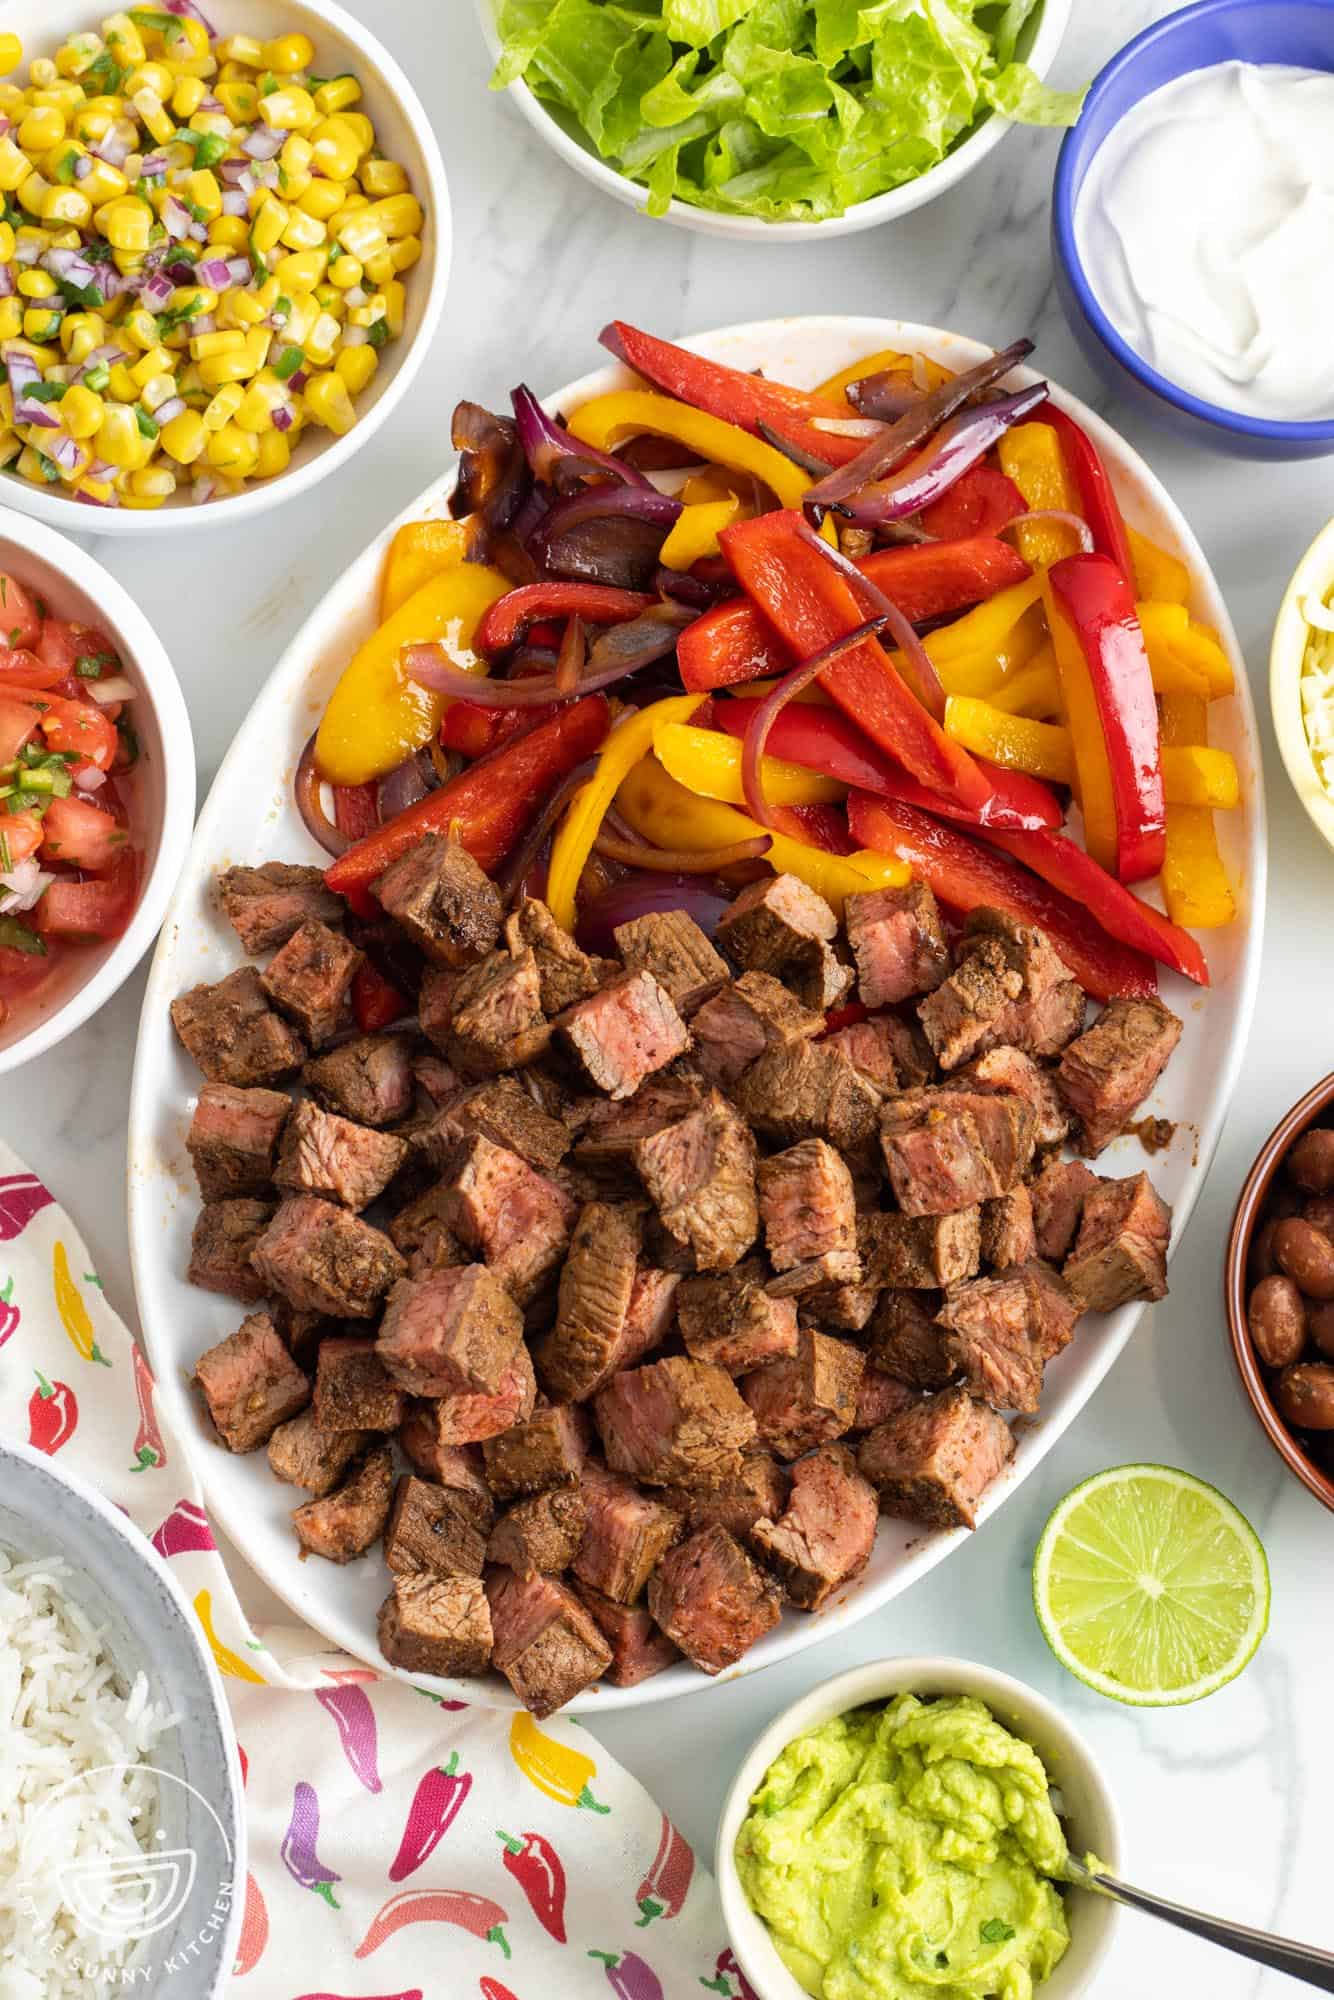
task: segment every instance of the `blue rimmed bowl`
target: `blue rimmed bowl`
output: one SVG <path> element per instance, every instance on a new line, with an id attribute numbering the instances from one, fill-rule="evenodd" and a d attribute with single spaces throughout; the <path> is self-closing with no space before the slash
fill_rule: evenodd
<path id="1" fill-rule="evenodd" d="M 1115 329 L 1099 302 L 1078 252 L 1074 222 L 1080 190 L 1096 153 L 1116 125 L 1145 97 L 1187 73 L 1230 61 L 1334 71 L 1334 4 L 1329 0 L 1203 0 L 1157 22 L 1128 43 L 1093 80 L 1080 120 L 1063 141 L 1053 188 L 1052 233 L 1057 290 L 1070 325 L 1089 362 L 1120 396 L 1129 400 L 1146 415 L 1198 443 L 1236 455 L 1283 460 L 1334 454 L 1334 419 L 1308 422 L 1273 421 L 1239 413 L 1189 394 L 1150 366 Z"/>

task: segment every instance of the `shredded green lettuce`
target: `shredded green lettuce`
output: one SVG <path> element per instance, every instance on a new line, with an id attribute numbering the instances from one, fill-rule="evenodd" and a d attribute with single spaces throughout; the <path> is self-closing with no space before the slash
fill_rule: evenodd
<path id="1" fill-rule="evenodd" d="M 503 48 L 491 82 L 497 90 L 522 77 L 567 128 L 575 128 L 601 157 L 646 188 L 649 213 L 663 214 L 673 197 L 700 207 L 772 220 L 822 220 L 926 173 L 989 115 L 1047 127 L 1074 123 L 1083 94 L 1050 89 L 1021 59 L 1041 11 L 1042 0 L 494 0 Z"/>

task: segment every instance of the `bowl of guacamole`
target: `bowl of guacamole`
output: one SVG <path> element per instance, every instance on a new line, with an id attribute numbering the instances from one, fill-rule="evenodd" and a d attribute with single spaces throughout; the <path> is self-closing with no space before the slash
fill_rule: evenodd
<path id="1" fill-rule="evenodd" d="M 745 1760 L 723 1810 L 716 1866 L 724 1910 L 739 1961 L 763 2000 L 1033 2000 L 1068 2000 L 1088 1991 L 1111 1936 L 1115 1905 L 1061 1887 L 1067 1853 L 1094 1852 L 1114 1868 L 1120 1847 L 1114 1809 L 1088 1749 L 1051 1706 L 1020 1683 L 963 1661 L 882 1661 L 831 1681 L 776 1719 Z"/>

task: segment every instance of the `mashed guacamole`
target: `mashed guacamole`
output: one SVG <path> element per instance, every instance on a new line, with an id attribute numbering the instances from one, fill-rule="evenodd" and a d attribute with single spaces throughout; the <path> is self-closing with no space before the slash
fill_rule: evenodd
<path id="1" fill-rule="evenodd" d="M 1055 1885 L 1068 1855 L 1065 1837 L 1051 1803 L 1047 1773 L 1033 1747 L 1003 1728 L 982 1702 L 958 1696 L 928 1701 L 904 1694 L 888 1702 L 851 1711 L 794 1740 L 769 1768 L 738 1836 L 735 1854 L 742 1886 L 796 1980 L 820 2000 L 1026 2000 L 1060 1960 L 1070 1940 L 1062 1899 Z"/>

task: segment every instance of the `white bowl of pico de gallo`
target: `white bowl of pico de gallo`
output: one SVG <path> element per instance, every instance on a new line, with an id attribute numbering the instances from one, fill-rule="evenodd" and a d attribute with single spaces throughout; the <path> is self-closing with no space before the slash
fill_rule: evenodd
<path id="1" fill-rule="evenodd" d="M 166 651 L 141 610 L 102 566 L 59 532 L 0 508 L 0 1075 L 48 1050 L 91 1016 L 115 993 L 146 951 L 158 929 L 188 847 L 195 806 L 195 754 L 187 709 Z"/>

